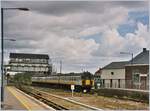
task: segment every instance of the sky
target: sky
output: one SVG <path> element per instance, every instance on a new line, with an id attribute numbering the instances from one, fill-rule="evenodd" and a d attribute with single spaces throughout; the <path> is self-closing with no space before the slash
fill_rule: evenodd
<path id="1" fill-rule="evenodd" d="M 4 37 L 7 38 L 15 39 L 15 42 L 5 40 L 5 63 L 7 63 L 9 59 L 9 54 L 10 52 L 44 54 L 48 54 L 50 58 L 55 70 L 59 73 L 60 61 L 62 61 L 62 72 L 74 72 L 89 71 L 93 73 L 99 68 L 103 67 L 111 62 L 116 61 L 125 61 L 131 59 L 131 55 L 123 55 L 119 52 L 129 52 L 134 54 L 135 56 L 142 51 L 142 48 L 150 49 L 150 40 L 148 36 L 149 32 L 149 12 L 148 1 L 143 1 L 42 1 L 2 1 L 2 7 L 26 7 L 30 9 L 29 11 L 11 10 L 4 10 Z"/>

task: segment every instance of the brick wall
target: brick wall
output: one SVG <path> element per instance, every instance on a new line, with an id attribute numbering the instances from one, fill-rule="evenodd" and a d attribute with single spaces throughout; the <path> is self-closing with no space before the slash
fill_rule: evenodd
<path id="1" fill-rule="evenodd" d="M 135 88 L 137 87 L 133 84 L 132 77 L 132 73 L 134 70 L 138 70 L 138 74 L 139 72 L 141 76 L 143 74 L 148 74 L 149 70 L 149 66 L 147 65 L 140 65 L 134 66 L 136 65 L 132 66 L 126 66 L 125 69 L 125 74 L 126 84 L 126 88 Z M 145 77 L 141 77 L 140 79 L 140 83 L 141 81 L 139 88 L 142 89 L 147 89 L 148 88 L 147 85 L 148 85 L 147 76 Z"/>

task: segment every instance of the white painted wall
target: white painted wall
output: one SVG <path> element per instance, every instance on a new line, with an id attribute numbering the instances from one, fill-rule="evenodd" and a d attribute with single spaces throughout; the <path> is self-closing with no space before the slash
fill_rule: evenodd
<path id="1" fill-rule="evenodd" d="M 101 78 L 104 79 L 125 79 L 125 69 L 103 69 L 102 71 Z M 114 72 L 114 75 L 111 74 L 111 72 Z"/>
<path id="2" fill-rule="evenodd" d="M 104 69 L 102 70 L 101 79 L 105 79 L 105 84 L 103 85 L 107 88 L 109 88 L 111 83 L 110 80 L 111 78 L 112 80 L 112 88 L 118 88 L 118 79 L 120 79 L 120 87 L 123 88 L 125 87 L 125 69 Z M 114 73 L 112 76 L 111 72 L 115 72 Z"/>

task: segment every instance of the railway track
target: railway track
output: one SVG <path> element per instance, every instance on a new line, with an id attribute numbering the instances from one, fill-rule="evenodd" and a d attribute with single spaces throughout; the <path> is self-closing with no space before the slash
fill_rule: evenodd
<path id="1" fill-rule="evenodd" d="M 46 92 L 39 90 L 29 87 L 31 88 L 22 88 L 21 90 L 32 96 L 41 101 L 57 110 L 102 110 L 94 107 L 93 107 L 80 103 L 77 102 L 69 99 L 65 98 L 50 94 Z"/>
<path id="2" fill-rule="evenodd" d="M 29 91 L 25 89 L 21 89 L 21 90 L 30 95 L 43 102 L 53 108 L 57 110 L 70 110 L 66 108 L 51 101 L 47 98 L 43 97 L 40 93 L 36 93 L 32 91 Z"/>
<path id="3" fill-rule="evenodd" d="M 139 99 L 139 98 L 132 98 L 127 96 L 125 97 L 125 96 L 120 97 L 120 96 L 117 96 L 117 94 L 111 97 L 117 98 L 116 99 L 121 99 L 121 100 L 130 100 L 130 101 L 135 101 L 135 102 L 149 103 L 149 100 L 148 99 L 144 100 L 144 99 Z M 91 90 L 91 92 L 87 92 L 87 94 L 91 94 L 92 96 L 94 94 L 100 95 L 98 94 L 98 91 L 95 90 Z M 118 89 L 118 90 L 125 90 L 126 91 L 126 90 L 132 91 L 133 90 L 134 91 L 134 89 Z M 69 90 L 66 90 L 64 89 L 64 91 L 69 91 Z M 109 96 L 105 95 L 105 97 L 109 97 Z M 34 87 L 39 85 L 36 85 L 32 87 Z M 144 91 L 147 92 L 149 94 L 149 92 L 148 91 Z M 47 88 L 46 86 L 45 88 Z M 91 93 L 91 92 L 93 92 Z M 41 87 L 41 86 L 40 87 Z M 43 86 L 42 87 L 43 87 Z M 136 90 L 135 90 L 136 91 Z M 138 91 L 138 90 L 137 91 Z M 71 91 L 70 92 L 71 92 Z M 103 95 L 104 96 L 104 95 Z"/>

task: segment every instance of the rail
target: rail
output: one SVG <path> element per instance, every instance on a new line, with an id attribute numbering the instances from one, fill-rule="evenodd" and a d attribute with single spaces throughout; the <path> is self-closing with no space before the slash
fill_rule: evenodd
<path id="1" fill-rule="evenodd" d="M 49 99 L 44 97 L 39 93 L 37 93 L 23 89 L 19 89 L 26 93 L 30 95 L 43 102 L 53 108 L 57 110 L 68 110 L 68 109 L 51 101 L 49 100 L 47 100 Z"/>
<path id="2" fill-rule="evenodd" d="M 96 108 L 85 104 L 81 103 L 78 102 L 67 98 L 63 98 L 63 97 L 52 94 L 50 94 L 46 92 L 39 90 L 38 90 L 34 88 L 29 87 L 31 88 L 27 90 L 26 88 L 20 89 L 23 91 L 29 94 L 42 101 L 46 104 L 52 107 L 57 110 L 70 110 L 67 106 L 67 108 L 62 105 L 59 105 L 49 100 L 50 97 L 54 97 L 64 101 L 65 103 L 65 101 L 73 104 L 77 106 L 77 105 L 87 110 L 98 110 L 99 111 L 103 109 Z"/>

